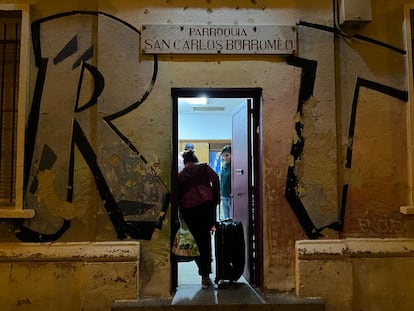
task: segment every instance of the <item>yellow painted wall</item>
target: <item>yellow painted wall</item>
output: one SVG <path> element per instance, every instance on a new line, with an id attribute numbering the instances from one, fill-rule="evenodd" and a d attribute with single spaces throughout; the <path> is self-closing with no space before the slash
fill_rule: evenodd
<path id="1" fill-rule="evenodd" d="M 407 175 L 406 114 L 407 102 L 394 94 L 407 91 L 406 79 L 405 54 L 366 40 L 345 34 L 356 33 L 404 50 L 403 5 L 406 1 L 372 1 L 373 21 L 364 27 L 343 28 L 343 36 L 333 34 L 333 14 L 332 1 L 213 1 L 38 1 L 30 1 L 32 22 L 58 13 L 78 11 L 103 12 L 95 15 L 76 14 L 48 22 L 41 30 L 42 49 L 50 53 L 44 89 L 42 94 L 40 116 L 46 122 L 39 130 L 34 151 L 30 177 L 38 177 L 37 191 L 26 196 L 26 205 L 36 209 L 36 217 L 24 222 L 25 227 L 41 234 L 55 234 L 67 220 L 71 225 L 58 237 L 59 241 L 98 241 L 119 239 L 105 207 L 106 202 L 97 192 L 96 180 L 79 150 L 75 149 L 75 169 L 74 196 L 71 202 L 66 200 L 68 152 L 71 118 L 80 68 L 71 68 L 74 62 L 89 46 L 94 45 L 94 57 L 87 61 L 100 70 L 105 76 L 105 88 L 96 105 L 85 114 L 75 116 L 81 123 L 113 192 L 119 200 L 134 195 L 156 193 L 158 208 L 169 188 L 171 152 L 171 106 L 170 91 L 172 87 L 262 88 L 263 211 L 264 225 L 264 291 L 293 291 L 295 287 L 295 241 L 309 238 L 302 225 L 303 214 L 298 215 L 285 197 L 287 177 L 292 167 L 298 179 L 297 198 L 323 238 L 354 237 L 412 237 L 412 219 L 401 215 L 398 208 L 409 203 L 409 183 Z M 164 24 L 298 24 L 298 58 L 292 60 L 283 56 L 232 55 L 160 55 L 156 61 L 150 55 L 138 55 L 138 34 L 128 30 L 127 24 L 137 29 L 145 23 Z M 143 296 L 169 296 L 169 282 L 158 282 L 169 278 L 169 209 L 160 211 L 163 225 L 154 230 L 150 239 L 142 240 L 142 288 L 140 292 Z M 126 102 L 140 101 L 149 89 L 139 107 L 115 120 L 113 124 L 145 158 L 145 164 L 106 126 L 100 123 L 101 118 L 122 108 Z M 304 82 L 299 59 L 316 64 L 312 95 L 300 104 L 301 92 Z M 53 167 L 40 171 L 36 176 L 36 161 L 40 161 L 44 142 L 52 145 L 59 154 Z M 57 65 L 53 66 L 53 58 L 76 33 L 79 40 L 77 52 Z M 34 91 L 38 72 L 32 51 L 30 66 L 30 97 L 35 98 Z M 17 240 L 13 229 L 16 223 L 4 222 L 2 226 L 2 241 Z M 85 102 L 92 89 L 92 79 L 86 75 L 81 97 Z M 304 143 L 300 157 L 295 159 L 291 154 L 292 146 L 302 139 Z M 344 227 L 339 233 L 332 224 L 342 219 Z M 144 176 L 152 176 L 154 187 L 147 187 Z M 303 126 L 300 138 L 295 130 L 296 124 Z M 353 140 L 348 138 L 351 126 L 354 130 Z M 348 187 L 344 207 L 344 184 Z M 357 113 L 353 119 L 353 106 L 356 102 Z M 347 147 L 353 145 L 351 159 Z M 352 165 L 346 169 L 347 155 Z M 151 81 L 155 69 L 157 78 Z"/>

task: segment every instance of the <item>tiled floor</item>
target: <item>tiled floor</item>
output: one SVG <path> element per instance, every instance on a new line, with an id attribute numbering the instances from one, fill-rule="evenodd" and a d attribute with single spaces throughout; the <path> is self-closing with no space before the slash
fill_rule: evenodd
<path id="1" fill-rule="evenodd" d="M 172 303 L 174 305 L 182 304 L 199 305 L 222 304 L 257 304 L 264 303 L 264 301 L 242 277 L 237 282 L 227 283 L 220 283 L 220 285 L 215 285 L 207 289 L 201 289 L 201 279 L 197 272 L 197 268 L 194 262 L 189 262 L 187 263 L 179 263 L 178 272 L 179 274 L 177 290 L 173 298 Z M 211 277 L 214 281 L 214 270 Z"/>
<path id="2" fill-rule="evenodd" d="M 192 305 L 227 304 L 257 304 L 264 303 L 264 301 L 248 283 L 242 276 L 237 282 L 220 283 L 220 286 L 215 285 L 208 289 L 201 289 L 201 278 L 198 274 L 197 267 L 195 262 L 184 262 L 178 264 L 178 285 L 176 293 L 173 298 L 172 304 L 177 305 L 188 304 Z M 215 266 L 214 255 L 213 257 L 212 270 L 211 278 L 214 282 L 215 274 Z M 214 254 L 214 236 L 212 238 L 213 254 Z"/>

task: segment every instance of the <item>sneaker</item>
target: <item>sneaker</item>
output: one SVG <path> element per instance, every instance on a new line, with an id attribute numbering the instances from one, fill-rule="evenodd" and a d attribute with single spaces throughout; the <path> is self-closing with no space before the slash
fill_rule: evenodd
<path id="1" fill-rule="evenodd" d="M 203 276 L 201 284 L 202 285 L 202 289 L 206 289 L 210 287 L 212 284 L 212 282 L 210 278 L 208 277 L 204 278 Z"/>

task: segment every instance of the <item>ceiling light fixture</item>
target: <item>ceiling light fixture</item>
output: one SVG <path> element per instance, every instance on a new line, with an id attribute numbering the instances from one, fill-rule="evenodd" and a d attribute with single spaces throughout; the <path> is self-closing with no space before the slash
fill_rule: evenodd
<path id="1" fill-rule="evenodd" d="M 225 109 L 225 107 L 219 106 L 221 107 L 213 106 L 207 106 L 205 107 L 192 107 L 193 111 L 224 111 Z"/>
<path id="2" fill-rule="evenodd" d="M 207 103 L 207 97 L 190 97 L 188 98 L 178 98 L 179 105 L 181 103 L 182 103 L 190 105 L 206 105 Z"/>

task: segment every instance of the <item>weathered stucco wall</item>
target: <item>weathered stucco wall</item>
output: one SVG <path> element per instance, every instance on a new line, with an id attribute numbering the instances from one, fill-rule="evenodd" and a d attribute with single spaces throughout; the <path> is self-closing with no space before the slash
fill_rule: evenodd
<path id="1" fill-rule="evenodd" d="M 263 88 L 262 106 L 264 287 L 264 291 L 293 291 L 295 287 L 295 242 L 302 239 L 352 237 L 412 237 L 412 219 L 400 215 L 399 206 L 406 205 L 409 192 L 407 174 L 405 57 L 402 32 L 403 2 L 372 2 L 373 21 L 362 28 L 342 28 L 342 35 L 334 27 L 332 1 L 225 1 L 152 1 L 63 1 L 30 1 L 33 45 L 30 66 L 30 113 L 27 117 L 27 176 L 26 206 L 36 210 L 36 216 L 20 225 L 13 222 L 2 223 L 2 241 L 95 241 L 131 239 L 141 240 L 141 295 L 146 296 L 168 296 L 170 292 L 169 239 L 169 200 L 171 156 L 171 87 L 251 88 Z M 298 49 L 296 56 L 221 55 L 172 55 L 155 57 L 139 53 L 139 25 L 152 24 L 258 24 L 297 25 Z M 348 36 L 351 32 L 367 37 Z"/>
<path id="2" fill-rule="evenodd" d="M 352 238 L 341 240 L 298 241 L 296 245 L 297 262 L 296 271 L 296 292 L 302 296 L 319 296 L 324 297 L 325 309 L 330 311 L 377 310 L 383 311 L 392 310 L 412 310 L 414 305 L 411 295 L 413 288 L 412 276 L 414 272 L 412 268 L 413 262 L 413 239 L 356 239 Z"/>
<path id="3" fill-rule="evenodd" d="M 91 310 L 105 310 L 110 311 L 113 300 L 137 300 L 139 296 L 139 263 L 140 259 L 139 242 L 132 242 L 115 241 L 111 242 L 89 242 L 21 243 L 1 243 L 0 248 L 0 282 L 3 292 L 1 310 Z"/>
<path id="4" fill-rule="evenodd" d="M 338 111 L 338 128 L 341 132 L 338 147 L 344 166 L 340 171 L 343 187 L 342 207 L 344 226 L 342 237 L 412 237 L 412 219 L 399 213 L 400 206 L 409 205 L 409 198 L 407 156 L 407 116 L 406 57 L 405 36 L 403 25 L 404 1 L 389 2 L 372 2 L 373 21 L 361 28 L 342 28 L 348 33 L 356 33 L 378 41 L 373 43 L 356 38 L 337 40 L 337 59 Z"/>

